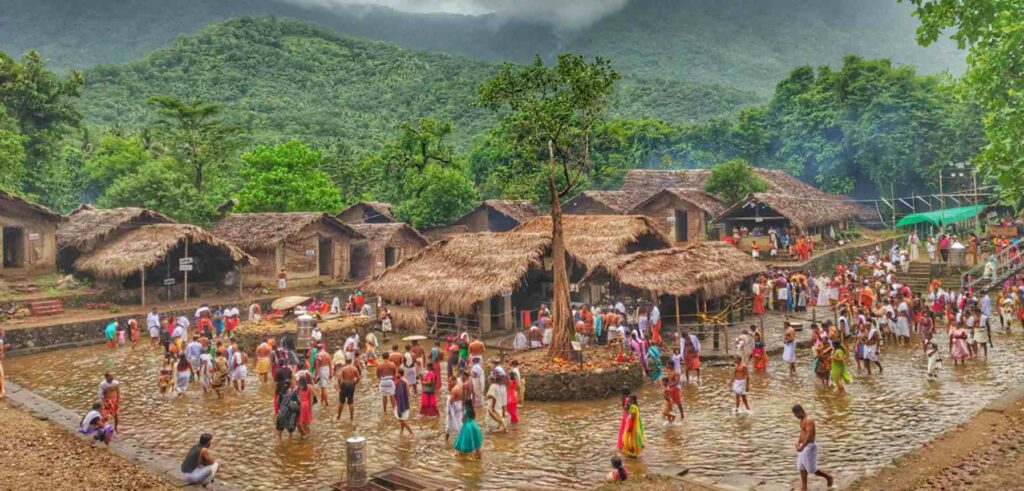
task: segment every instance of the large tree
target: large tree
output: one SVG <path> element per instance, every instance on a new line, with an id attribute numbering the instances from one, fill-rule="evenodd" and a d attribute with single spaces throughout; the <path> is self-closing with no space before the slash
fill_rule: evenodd
<path id="1" fill-rule="evenodd" d="M 714 194 L 727 204 L 731 205 L 743 199 L 747 194 L 767 191 L 770 185 L 755 173 L 753 167 L 743 159 L 734 159 L 714 166 L 705 184 L 705 191 Z"/>
<path id="2" fill-rule="evenodd" d="M 1017 205 L 1024 197 L 1024 55 L 1024 0 L 908 0 L 916 6 L 915 15 L 922 21 L 917 33 L 918 42 L 925 46 L 936 42 L 952 28 L 956 30 L 952 35 L 962 49 L 969 48 L 968 65 L 964 80 L 969 93 L 985 108 L 984 127 L 988 142 L 978 157 L 982 170 L 994 177 L 999 184 L 1005 201 Z"/>
<path id="3" fill-rule="evenodd" d="M 236 137 L 241 128 L 226 124 L 220 118 L 221 106 L 197 100 L 187 101 L 164 95 L 157 95 L 149 98 L 148 102 L 157 108 L 159 116 L 159 128 L 164 131 L 166 145 L 177 160 L 190 168 L 195 189 L 199 193 L 203 192 L 206 173 L 218 170 L 236 150 Z"/>
<path id="4" fill-rule="evenodd" d="M 592 63 L 575 54 L 562 54 L 553 66 L 546 66 L 539 56 L 529 65 L 503 64 L 496 75 L 480 87 L 479 104 L 493 111 L 504 112 L 501 124 L 521 155 L 527 156 L 527 163 L 542 169 L 546 179 L 552 222 L 552 250 L 554 285 L 552 305 L 553 334 L 549 355 L 553 357 L 568 357 L 573 331 L 570 304 L 570 296 L 560 201 L 576 189 L 593 163 L 590 153 L 594 134 L 612 102 L 614 86 L 619 77 L 608 60 L 597 58 Z"/>
<path id="5" fill-rule="evenodd" d="M 246 182 L 238 194 L 237 210 L 244 212 L 272 212 L 321 211 L 333 214 L 341 210 L 342 204 L 339 193 L 325 173 L 320 170 L 323 159 L 321 154 L 300 142 L 294 140 L 273 146 L 260 146 L 242 156 L 244 164 L 240 172 Z"/>

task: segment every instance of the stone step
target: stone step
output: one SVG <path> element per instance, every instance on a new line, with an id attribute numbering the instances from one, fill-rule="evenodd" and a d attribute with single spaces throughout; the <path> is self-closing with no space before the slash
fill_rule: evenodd
<path id="1" fill-rule="evenodd" d="M 29 307 L 33 316 L 44 316 L 63 315 L 65 312 L 62 302 L 58 299 L 42 299 L 29 302 Z"/>

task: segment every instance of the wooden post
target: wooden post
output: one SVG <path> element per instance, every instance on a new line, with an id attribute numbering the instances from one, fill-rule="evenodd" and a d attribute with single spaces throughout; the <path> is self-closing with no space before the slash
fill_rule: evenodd
<path id="1" fill-rule="evenodd" d="M 146 308 L 146 295 L 145 272 L 145 267 L 140 268 L 141 284 L 141 305 Z"/>
<path id="2" fill-rule="evenodd" d="M 240 265 L 238 268 L 238 273 L 239 295 L 239 299 L 244 298 L 243 277 L 242 268 Z"/>
<path id="3" fill-rule="evenodd" d="M 184 297 L 184 303 L 187 304 L 188 298 L 188 271 L 184 271 L 184 281 L 183 285 Z M 184 257 L 188 257 L 189 242 L 189 238 L 186 237 L 184 252 Z"/>
<path id="4" fill-rule="evenodd" d="M 679 298 L 677 294 L 674 298 L 675 302 L 676 315 L 677 331 L 677 337 L 679 341 L 682 341 L 681 316 Z"/>

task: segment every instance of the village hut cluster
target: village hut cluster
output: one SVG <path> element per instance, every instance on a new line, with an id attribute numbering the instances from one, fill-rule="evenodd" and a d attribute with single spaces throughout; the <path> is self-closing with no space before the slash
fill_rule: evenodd
<path id="1" fill-rule="evenodd" d="M 419 230 L 397 220 L 388 203 L 362 201 L 335 215 L 316 212 L 270 213 L 228 213 L 208 230 L 180 223 L 155 211 L 138 208 L 101 209 L 85 204 L 65 217 L 7 193 L 0 193 L 0 223 L 3 231 L 1 275 L 28 275 L 64 271 L 91 277 L 99 284 L 139 292 L 139 297 L 202 295 L 205 289 L 218 290 L 247 286 L 272 287 L 285 275 L 291 288 L 354 284 L 377 296 L 413 327 L 467 328 L 483 332 L 518 329 L 531 323 L 533 313 L 552 296 L 551 218 L 528 201 L 487 200 L 448 226 Z M 818 238 L 834 235 L 867 212 L 777 170 L 755 169 L 770 188 L 729 204 L 703 190 L 710 170 L 635 170 L 628 171 L 620 190 L 582 192 L 563 203 L 563 229 L 573 302 L 592 305 L 623 297 L 660 304 L 666 319 L 700 309 L 703 302 L 725 300 L 764 268 L 745 252 L 758 237 L 744 237 L 735 248 L 718 241 L 739 228 L 788 227 Z"/>

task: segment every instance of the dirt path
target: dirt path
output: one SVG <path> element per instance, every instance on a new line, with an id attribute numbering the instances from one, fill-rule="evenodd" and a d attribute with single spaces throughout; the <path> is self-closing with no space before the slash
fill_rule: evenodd
<path id="1" fill-rule="evenodd" d="M 875 476 L 861 478 L 848 488 L 857 490 L 944 490 L 953 489 L 974 490 L 1021 489 L 1020 469 L 1024 469 L 1024 388 L 1017 388 L 988 406 L 980 413 L 965 423 L 936 438 L 917 451 L 913 451 L 880 470 Z"/>
<path id="2" fill-rule="evenodd" d="M 0 486 L 4 489 L 31 490 L 78 489 L 145 490 L 170 490 L 175 488 L 161 479 L 142 470 L 137 466 L 103 449 L 91 447 L 88 442 L 75 437 L 53 423 L 39 420 L 26 413 L 11 407 L 7 402 L 0 402 L 0 463 Z"/>

